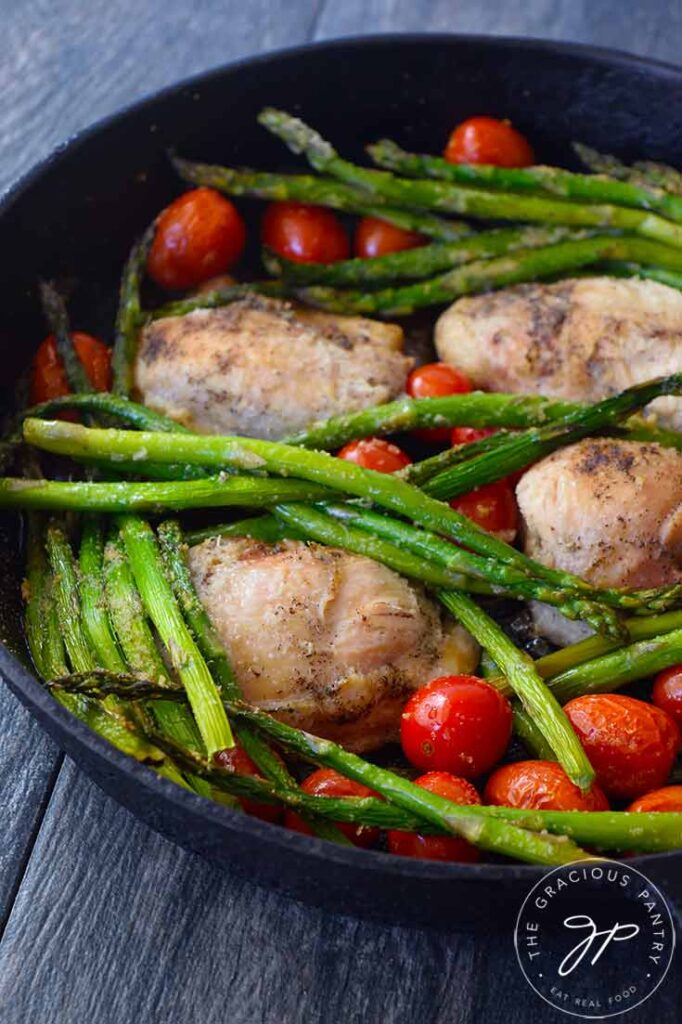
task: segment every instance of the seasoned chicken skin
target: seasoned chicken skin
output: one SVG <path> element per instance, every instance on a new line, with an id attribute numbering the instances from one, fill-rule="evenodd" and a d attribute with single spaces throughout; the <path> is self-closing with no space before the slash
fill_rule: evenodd
<path id="1" fill-rule="evenodd" d="M 682 370 L 682 292 L 664 285 L 646 280 L 592 277 L 547 284 L 525 284 L 490 294 L 457 300 L 438 320 L 434 340 L 440 358 L 467 373 L 478 387 L 489 391 L 532 393 L 578 401 L 594 401 L 649 379 Z M 675 429 L 682 429 L 682 398 L 663 398 L 648 407 Z"/>
<path id="2" fill-rule="evenodd" d="M 267 544 L 243 538 L 212 539 L 190 549 L 190 569 L 197 592 L 227 649 L 245 698 L 288 722 L 365 752 L 397 738 L 402 707 L 410 692 L 441 673 L 471 672 L 477 663 L 477 645 L 461 626 L 443 621 L 438 608 L 421 590 L 378 562 L 337 549 L 295 541 Z"/>
<path id="3" fill-rule="evenodd" d="M 565 569 L 599 586 L 625 588 L 656 587 L 682 581 L 682 454 L 674 449 L 633 441 L 602 439 L 587 439 L 548 456 L 525 473 L 517 488 L 517 498 L 523 521 L 526 554 L 548 566 Z M 559 628 L 567 621 L 547 613 L 542 605 L 533 609 L 540 631 L 562 643 L 576 638 L 575 630 Z"/>
<path id="4" fill-rule="evenodd" d="M 401 327 L 358 317 L 335 316 L 256 296 L 214 310 L 197 310 L 186 315 L 155 320 L 143 329 L 135 370 L 135 388 L 142 402 L 201 433 L 222 433 L 276 439 L 309 426 L 317 420 L 387 402 L 401 393 L 412 361 L 402 354 L 403 336 Z"/>

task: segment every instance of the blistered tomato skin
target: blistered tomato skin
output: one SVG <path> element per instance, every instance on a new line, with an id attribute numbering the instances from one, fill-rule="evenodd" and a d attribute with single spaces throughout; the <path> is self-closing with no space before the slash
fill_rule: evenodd
<path id="1" fill-rule="evenodd" d="M 387 834 L 389 851 L 393 854 L 421 859 L 473 863 L 480 859 L 480 854 L 477 848 L 464 839 L 452 836 L 434 836 L 391 830 Z M 431 771 L 414 780 L 415 784 L 458 805 L 481 804 L 479 795 L 474 786 L 466 780 L 443 771 Z"/>
<path id="2" fill-rule="evenodd" d="M 634 801 L 625 809 L 630 812 L 671 812 L 682 813 L 682 785 L 672 785 L 648 792 Z"/>
<path id="3" fill-rule="evenodd" d="M 185 193 L 169 205 L 158 217 L 155 234 L 148 257 L 147 268 L 150 276 L 160 287 L 171 290 L 192 288 L 212 277 L 230 269 L 240 257 L 246 241 L 246 228 L 234 204 L 213 189 L 202 187 Z"/>
<path id="4" fill-rule="evenodd" d="M 564 710 L 578 736 L 597 775 L 597 780 L 609 796 L 625 799 L 633 799 L 663 785 L 668 778 L 681 744 L 680 731 L 671 717 L 654 705 L 620 694 L 578 696 L 567 703 Z"/>
<path id="5" fill-rule="evenodd" d="M 509 121 L 478 115 L 460 123 L 451 134 L 443 155 L 447 161 L 454 164 L 483 164 L 510 168 L 530 166 L 534 161 L 534 153 L 526 138 L 512 126 Z"/>
<path id="6" fill-rule="evenodd" d="M 419 399 L 469 393 L 473 390 L 473 385 L 467 375 L 445 363 L 437 362 L 416 367 L 408 376 L 406 384 L 406 392 L 410 397 Z M 451 428 L 447 427 L 417 429 L 414 435 L 429 443 L 447 443 L 450 438 Z"/>
<path id="7" fill-rule="evenodd" d="M 238 775 L 261 777 L 256 765 L 243 748 L 237 744 L 233 747 L 224 749 L 215 754 L 214 759 L 217 765 Z M 279 822 L 282 813 L 280 807 L 273 804 L 260 803 L 241 797 L 240 802 L 245 812 L 264 821 L 273 822 Z"/>
<path id="8" fill-rule="evenodd" d="M 682 729 L 682 665 L 676 665 L 661 672 L 656 676 L 652 692 L 652 700 L 654 704 L 673 718 L 678 727 Z"/>
<path id="9" fill-rule="evenodd" d="M 376 797 L 377 793 L 360 783 L 347 778 L 331 768 L 320 768 L 309 775 L 301 785 L 301 790 L 310 795 L 333 798 L 350 797 Z M 362 848 L 368 848 L 376 844 L 380 829 L 368 826 L 358 826 L 348 823 L 337 823 L 337 827 L 355 845 Z M 285 827 L 309 835 L 314 834 L 311 828 L 299 815 L 292 811 L 287 811 L 284 820 Z"/>
<path id="10" fill-rule="evenodd" d="M 460 675 L 439 677 L 415 692 L 405 706 L 401 719 L 401 743 L 405 755 L 414 766 L 423 770 L 438 770 L 447 771 L 467 779 L 475 778 L 492 768 L 506 750 L 511 733 L 512 717 L 510 704 L 495 688 L 478 677 Z"/>
<path id="11" fill-rule="evenodd" d="M 359 258 L 374 258 L 424 245 L 428 240 L 418 233 L 406 230 L 382 220 L 371 217 L 364 217 L 359 223 L 356 229 L 354 243 L 355 255 Z"/>
<path id="12" fill-rule="evenodd" d="M 261 231 L 263 243 L 280 256 L 295 262 L 325 264 L 347 259 L 351 252 L 345 229 L 334 213 L 322 207 L 294 202 L 284 201 L 271 204 L 264 214 Z"/>
<path id="13" fill-rule="evenodd" d="M 398 447 L 382 438 L 370 437 L 350 442 L 337 453 L 337 457 L 377 472 L 392 473 L 410 465 L 412 461 L 409 456 Z"/>
<path id="14" fill-rule="evenodd" d="M 500 766 L 489 778 L 484 791 L 484 803 L 526 809 L 566 811 L 570 810 L 591 811 L 609 810 L 609 803 L 604 793 L 596 783 L 585 793 L 572 783 L 561 766 L 557 762 L 530 760 Z"/>

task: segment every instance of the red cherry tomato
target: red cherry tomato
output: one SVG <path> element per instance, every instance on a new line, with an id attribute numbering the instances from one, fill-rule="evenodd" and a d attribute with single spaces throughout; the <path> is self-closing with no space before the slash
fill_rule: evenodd
<path id="1" fill-rule="evenodd" d="M 413 461 L 399 447 L 381 438 L 370 437 L 351 442 L 345 446 L 337 453 L 337 457 L 378 472 L 392 473 L 409 465 Z"/>
<path id="2" fill-rule="evenodd" d="M 671 717 L 654 705 L 620 694 L 603 694 L 577 697 L 567 703 L 564 710 L 578 736 L 597 775 L 597 780 L 608 794 L 618 798 L 632 799 L 664 784 L 669 775 L 681 744 L 680 731 Z"/>
<path id="3" fill-rule="evenodd" d="M 633 801 L 625 810 L 631 812 L 682 812 L 682 785 L 672 785 L 649 792 Z"/>
<path id="4" fill-rule="evenodd" d="M 465 862 L 471 863 L 479 860 L 480 855 L 478 849 L 462 838 L 451 836 L 434 836 L 391 830 L 387 834 L 389 851 L 394 854 L 422 859 Z M 431 771 L 414 780 L 416 785 L 460 805 L 481 804 L 480 797 L 474 786 L 466 780 L 443 771 Z"/>
<path id="5" fill-rule="evenodd" d="M 217 753 L 214 758 L 217 765 L 238 775 L 261 777 L 258 768 L 250 757 L 241 746 L 237 745 L 231 748 L 227 748 Z M 262 820 L 270 822 L 278 822 L 281 817 L 281 808 L 276 805 L 256 802 L 242 797 L 240 802 L 245 812 Z"/>
<path id="6" fill-rule="evenodd" d="M 421 234 L 403 229 L 383 220 L 371 217 L 365 217 L 360 220 L 355 231 L 354 246 L 355 256 L 362 258 L 374 258 L 424 245 L 428 240 Z"/>
<path id="7" fill-rule="evenodd" d="M 406 388 L 407 394 L 414 398 L 442 397 L 453 394 L 468 393 L 473 390 L 472 382 L 464 373 L 444 363 L 439 363 L 424 364 L 412 370 L 407 379 Z M 415 430 L 415 435 L 428 443 L 443 443 L 449 440 L 451 428 L 446 427 Z"/>
<path id="8" fill-rule="evenodd" d="M 588 811 L 609 810 L 609 803 L 601 788 L 595 783 L 588 792 L 584 793 L 572 783 L 561 766 L 557 762 L 530 760 L 504 765 L 495 770 L 489 778 L 484 791 L 484 803 L 511 807 L 542 810 L 577 810 Z"/>
<path id="9" fill-rule="evenodd" d="M 514 539 L 518 525 L 518 508 L 513 490 L 508 480 L 504 479 L 480 487 L 469 493 L 453 499 L 449 503 L 451 507 L 473 521 L 483 529 L 509 542 Z"/>
<path id="10" fill-rule="evenodd" d="M 334 213 L 322 207 L 287 201 L 272 203 L 266 210 L 262 223 L 262 242 L 279 255 L 296 262 L 327 264 L 348 258 L 350 254 L 349 242 L 344 228 Z"/>
<path id="11" fill-rule="evenodd" d="M 652 702 L 670 716 L 682 730 L 682 665 L 676 665 L 661 672 L 656 676 L 652 692 Z"/>
<path id="12" fill-rule="evenodd" d="M 54 335 L 48 335 L 38 349 L 33 361 L 31 375 L 31 403 L 37 404 L 66 395 L 71 392 L 63 364 L 58 354 L 56 342 Z M 111 349 L 100 340 L 88 334 L 76 331 L 71 334 L 75 351 L 93 387 L 99 391 L 106 391 L 111 389 Z M 77 416 L 73 413 L 63 413 L 60 418 L 76 420 Z"/>
<path id="13" fill-rule="evenodd" d="M 466 675 L 455 675 L 436 678 L 415 692 L 406 703 L 401 720 L 401 741 L 404 754 L 412 764 L 421 769 L 450 771 L 467 779 L 474 778 L 489 770 L 503 754 L 509 741 L 512 720 L 510 703 L 495 688 L 478 677 Z"/>
<path id="14" fill-rule="evenodd" d="M 332 769 L 320 768 L 307 777 L 300 787 L 305 793 L 323 797 L 360 797 L 377 796 L 375 792 L 360 783 L 349 779 Z M 364 848 L 372 846 L 378 840 L 379 828 L 353 825 L 349 823 L 337 823 L 339 828 L 354 845 Z M 312 831 L 305 821 L 293 811 L 287 811 L 284 820 L 285 827 L 312 836 Z"/>
<path id="15" fill-rule="evenodd" d="M 476 442 L 492 435 L 498 432 L 492 428 L 475 428 L 474 427 L 456 427 L 452 428 L 450 438 L 450 443 L 452 447 Z"/>
<path id="16" fill-rule="evenodd" d="M 155 236 L 148 256 L 147 269 L 153 280 L 163 288 L 173 290 L 191 288 L 212 277 L 230 269 L 240 257 L 246 241 L 246 230 L 241 217 L 233 204 L 221 194 L 210 188 L 201 187 L 190 191 L 174 200 L 158 217 Z"/>
<path id="17" fill-rule="evenodd" d="M 480 116 L 467 119 L 457 126 L 450 136 L 443 155 L 447 161 L 454 164 L 483 164 L 511 168 L 533 165 L 534 157 L 533 150 L 523 135 L 514 128 L 508 120 L 499 120 L 491 117 Z"/>

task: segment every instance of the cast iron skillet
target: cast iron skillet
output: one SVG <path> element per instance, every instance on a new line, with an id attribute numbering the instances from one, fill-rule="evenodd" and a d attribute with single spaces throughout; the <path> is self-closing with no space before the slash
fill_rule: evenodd
<path id="1" fill-rule="evenodd" d="M 362 158 L 362 144 L 385 134 L 417 150 L 437 151 L 454 123 L 476 112 L 509 117 L 532 141 L 541 159 L 554 163 L 571 164 L 570 140 L 579 140 L 628 159 L 646 156 L 682 166 L 682 70 L 620 54 L 552 43 L 442 36 L 379 36 L 307 47 L 245 61 L 166 90 L 76 137 L 25 178 L 0 205 L 3 270 L 0 281 L 0 351 L 7 402 L 43 333 L 34 286 L 39 276 L 74 280 L 73 321 L 82 329 L 111 334 L 118 276 L 131 241 L 181 188 L 165 158 L 168 147 L 196 159 L 271 168 L 286 164 L 282 146 L 256 125 L 255 115 L 267 103 L 301 114 L 352 157 Z M 113 749 L 55 703 L 31 674 L 21 633 L 19 593 L 21 562 L 15 519 L 7 520 L 0 533 L 0 564 L 4 585 L 0 594 L 0 670 L 12 690 L 50 734 L 101 787 L 156 830 L 225 867 L 241 869 L 257 881 L 335 911 L 374 916 L 402 923 L 464 928 L 493 928 L 517 910 L 541 869 L 517 864 L 453 865 L 423 862 L 333 846 L 227 810 L 172 785 Z M 671 895 L 682 891 L 682 854 L 642 857 L 636 862 Z"/>

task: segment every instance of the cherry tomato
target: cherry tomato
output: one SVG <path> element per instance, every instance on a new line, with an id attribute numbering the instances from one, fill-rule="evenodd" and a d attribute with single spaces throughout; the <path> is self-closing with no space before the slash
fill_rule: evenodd
<path id="1" fill-rule="evenodd" d="M 682 785 L 671 785 L 649 792 L 633 801 L 625 810 L 631 812 L 682 812 Z"/>
<path id="2" fill-rule="evenodd" d="M 148 255 L 147 269 L 153 280 L 164 289 L 182 289 L 191 288 L 212 277 L 230 269 L 240 257 L 246 241 L 246 230 L 241 217 L 233 204 L 213 189 L 201 187 L 184 194 L 172 202 L 158 217 L 155 236 Z"/>
<path id="3" fill-rule="evenodd" d="M 465 862 L 471 863 L 479 860 L 479 850 L 464 839 L 452 836 L 435 836 L 392 830 L 387 834 L 389 851 L 394 854 L 422 859 Z M 431 771 L 414 780 L 416 785 L 460 805 L 481 804 L 480 797 L 474 786 L 466 780 L 443 771 Z"/>
<path id="4" fill-rule="evenodd" d="M 350 254 L 349 242 L 344 228 L 334 213 L 322 207 L 287 201 L 273 203 L 266 210 L 262 224 L 262 239 L 264 244 L 281 256 L 297 262 L 327 264 L 348 258 Z"/>
<path id="5" fill-rule="evenodd" d="M 320 768 L 307 777 L 300 787 L 304 792 L 313 795 L 324 797 L 360 797 L 377 796 L 375 792 L 360 783 L 349 779 L 332 769 Z M 349 823 L 337 823 L 339 828 L 354 845 L 367 849 L 376 842 L 379 834 L 379 828 L 353 825 Z M 314 834 L 309 826 L 299 815 L 292 811 L 287 811 L 284 820 L 285 827 L 310 835 Z"/>
<path id="6" fill-rule="evenodd" d="M 620 694 L 602 694 L 577 697 L 567 703 L 564 710 L 578 736 L 597 775 L 597 780 L 608 794 L 616 797 L 632 799 L 664 784 L 669 775 L 681 744 L 680 731 L 671 717 L 654 705 Z"/>
<path id="7" fill-rule="evenodd" d="M 447 161 L 454 164 L 483 164 L 509 168 L 530 166 L 534 161 L 534 152 L 525 137 L 513 127 L 508 120 L 499 120 L 491 117 L 480 116 L 467 119 L 458 125 L 451 134 L 443 155 Z"/>
<path id="8" fill-rule="evenodd" d="M 412 462 L 408 455 L 397 446 L 381 438 L 370 437 L 351 442 L 345 446 L 337 453 L 337 457 L 378 472 L 391 473 L 403 468 Z"/>
<path id="9" fill-rule="evenodd" d="M 484 793 L 484 803 L 511 807 L 542 810 L 577 810 L 588 811 L 609 810 L 609 803 L 601 788 L 595 783 L 588 792 L 584 793 L 572 783 L 561 766 L 556 762 L 536 760 L 528 760 L 500 766 L 489 778 Z"/>
<path id="10" fill-rule="evenodd" d="M 69 394 L 71 390 L 69 386 L 63 364 L 58 354 L 55 336 L 50 334 L 43 341 L 37 351 L 33 361 L 31 375 L 31 404 L 36 404 Z M 76 331 L 71 334 L 75 351 L 84 368 L 93 387 L 100 391 L 108 391 L 111 386 L 111 349 L 100 340 L 88 334 Z M 60 415 L 63 419 L 77 420 L 77 414 L 66 412 Z"/>
<path id="11" fill-rule="evenodd" d="M 355 231 L 354 246 L 355 256 L 363 258 L 372 258 L 421 246 L 427 242 L 426 238 L 421 234 L 403 229 L 383 220 L 371 217 L 365 217 L 360 220 Z"/>
<path id="12" fill-rule="evenodd" d="M 452 447 L 476 442 L 494 434 L 496 430 L 492 428 L 475 428 L 474 427 L 456 427 L 452 428 L 450 438 L 450 443 Z"/>
<path id="13" fill-rule="evenodd" d="M 518 522 L 518 508 L 512 486 L 506 478 L 480 487 L 471 492 L 452 499 L 449 504 L 454 509 L 464 515 L 485 530 L 509 542 L 515 538 Z"/>
<path id="14" fill-rule="evenodd" d="M 472 382 L 464 373 L 444 363 L 439 362 L 423 365 L 412 370 L 407 379 L 406 388 L 407 394 L 414 398 L 440 397 L 453 394 L 468 393 L 473 390 Z M 415 435 L 428 443 L 443 443 L 449 441 L 451 429 L 446 427 L 415 430 Z"/>
<path id="15" fill-rule="evenodd" d="M 682 730 L 682 665 L 676 665 L 661 672 L 656 676 L 652 692 L 652 702 L 670 716 Z"/>
<path id="16" fill-rule="evenodd" d="M 215 754 L 214 759 L 217 765 L 238 775 L 245 775 L 257 777 L 261 777 L 259 770 L 253 761 L 243 748 L 237 744 L 233 747 L 224 749 Z M 262 803 L 243 798 L 239 800 L 245 812 L 267 822 L 278 822 L 281 817 L 281 808 L 277 805 Z"/>
<path id="17" fill-rule="evenodd" d="M 492 686 L 478 677 L 466 675 L 453 675 L 436 678 L 413 694 L 405 705 L 401 720 L 401 741 L 404 754 L 412 764 L 421 769 L 450 771 L 467 779 L 474 778 L 489 770 L 503 754 L 509 741 L 512 719 L 510 702 Z"/>

